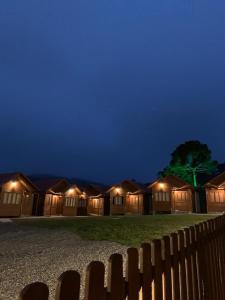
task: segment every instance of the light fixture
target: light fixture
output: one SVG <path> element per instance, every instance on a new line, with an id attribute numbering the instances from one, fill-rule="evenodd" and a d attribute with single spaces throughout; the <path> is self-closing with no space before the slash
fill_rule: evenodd
<path id="1" fill-rule="evenodd" d="M 17 185 L 17 181 L 12 181 L 11 183 L 11 187 L 16 187 Z"/>
<path id="2" fill-rule="evenodd" d="M 118 193 L 120 193 L 120 188 L 118 186 L 116 189 L 117 194 Z"/>
<path id="3" fill-rule="evenodd" d="M 162 190 L 164 187 L 164 183 L 160 182 L 159 185 L 159 186 Z"/>
<path id="4" fill-rule="evenodd" d="M 70 188 L 68 191 L 69 195 L 70 194 L 74 192 L 74 188 Z"/>

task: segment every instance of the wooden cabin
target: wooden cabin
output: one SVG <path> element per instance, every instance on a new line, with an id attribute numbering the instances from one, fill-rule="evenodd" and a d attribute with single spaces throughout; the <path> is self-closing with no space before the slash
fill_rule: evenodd
<path id="1" fill-rule="evenodd" d="M 85 192 L 88 197 L 87 213 L 90 215 L 99 215 L 97 216 L 109 215 L 109 207 L 110 209 L 109 200 L 109 196 L 106 192 L 107 189 L 109 189 L 105 186 L 94 185 L 90 185 L 86 187 Z"/>
<path id="2" fill-rule="evenodd" d="M 127 214 L 125 213 L 134 214 L 149 214 L 151 205 L 151 200 L 149 190 L 143 188 L 136 182 L 132 180 L 125 180 L 111 187 L 108 191 L 110 199 L 110 215 L 119 214 Z"/>
<path id="3" fill-rule="evenodd" d="M 210 180 L 205 184 L 206 200 L 207 212 L 213 212 L 211 213 L 220 212 L 225 212 L 225 172 L 221 173 Z"/>
<path id="4" fill-rule="evenodd" d="M 22 173 L 9 173 L 7 174 L 0 174 L 0 217 L 11 217 L 32 216 L 34 199 L 38 199 L 38 195 L 36 186 Z"/>
<path id="5" fill-rule="evenodd" d="M 41 179 L 39 180 L 35 180 L 34 183 L 38 188 L 39 192 L 40 205 L 39 209 L 41 215 L 49 216 L 53 215 L 56 216 L 63 215 L 64 199 L 64 194 L 66 190 L 68 190 L 69 186 L 70 186 L 66 179 Z"/>
<path id="6" fill-rule="evenodd" d="M 136 190 L 135 192 L 128 192 L 126 198 L 126 202 L 125 207 L 127 215 L 128 214 L 138 214 L 136 215 L 150 214 L 152 210 L 152 207 L 151 194 L 148 188 L 143 185 L 139 183 L 131 181 L 133 182 L 131 183 L 135 186 Z"/>
<path id="7" fill-rule="evenodd" d="M 74 216 L 78 215 L 78 207 L 80 203 L 80 199 L 82 195 L 82 191 L 78 188 L 78 186 L 74 184 L 74 185 L 69 186 L 67 190 L 66 190 L 64 194 L 63 209 L 63 215 L 66 216 Z"/>
<path id="8" fill-rule="evenodd" d="M 166 176 L 166 177 L 159 179 L 152 183 L 148 187 L 152 193 L 152 209 L 153 213 L 161 213 L 182 212 L 193 212 L 193 190 L 192 186 L 181 179 L 181 178 L 171 175 Z"/>

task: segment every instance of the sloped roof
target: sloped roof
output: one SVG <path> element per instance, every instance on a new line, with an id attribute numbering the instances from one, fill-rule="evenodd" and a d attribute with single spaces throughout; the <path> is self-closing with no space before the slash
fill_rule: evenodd
<path id="1" fill-rule="evenodd" d="M 108 186 L 98 185 L 91 184 L 87 186 L 84 188 L 84 192 L 88 195 L 86 196 L 95 196 L 103 194 L 108 190 Z"/>
<path id="2" fill-rule="evenodd" d="M 165 178 L 160 178 L 153 182 L 154 183 L 149 184 L 148 188 L 150 188 L 154 185 L 159 182 L 166 183 L 175 188 L 180 188 L 189 187 L 193 187 L 188 183 L 186 182 L 182 179 L 176 176 L 172 175 L 168 175 L 168 176 L 163 177 Z"/>
<path id="3" fill-rule="evenodd" d="M 36 185 L 25 175 L 23 173 L 17 172 L 14 172 L 10 173 L 4 173 L 0 174 L 0 186 L 1 186 L 6 183 L 10 181 L 11 181 L 15 180 L 19 178 L 23 178 L 23 180 L 27 182 L 30 186 L 32 186 L 33 189 L 36 190 L 38 189 Z"/>
<path id="4" fill-rule="evenodd" d="M 209 180 L 205 185 L 206 186 L 211 186 L 218 187 L 224 183 L 225 183 L 225 171 L 223 172 Z"/>
<path id="5" fill-rule="evenodd" d="M 76 184 L 69 184 L 64 191 L 65 192 L 69 191 L 71 189 L 76 189 L 81 193 L 84 191 Z"/>
<path id="6" fill-rule="evenodd" d="M 137 192 L 141 193 L 148 192 L 148 190 L 145 185 L 144 185 L 133 180 L 127 179 L 126 179 L 121 182 L 110 187 L 108 191 L 106 192 L 110 192 L 113 189 L 117 187 L 122 187 L 126 189 L 131 193 L 137 193 Z"/>
<path id="7" fill-rule="evenodd" d="M 66 179 L 60 178 L 56 179 L 50 178 L 49 179 L 45 178 L 46 179 L 39 179 L 34 181 L 35 185 L 37 186 L 39 191 L 44 192 L 51 190 L 56 193 L 62 192 L 62 193 L 66 191 L 66 189 L 68 189 L 69 184 Z M 65 186 L 67 187 L 63 188 L 64 189 L 58 187 L 58 184 L 62 182 L 65 182 Z"/>

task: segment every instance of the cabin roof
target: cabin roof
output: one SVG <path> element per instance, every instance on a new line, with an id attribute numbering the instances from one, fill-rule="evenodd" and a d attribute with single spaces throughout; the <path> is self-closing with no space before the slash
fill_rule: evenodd
<path id="1" fill-rule="evenodd" d="M 218 187 L 224 183 L 225 183 L 225 171 L 219 174 L 220 175 L 215 176 L 206 183 L 205 186 L 211 186 Z"/>
<path id="2" fill-rule="evenodd" d="M 11 173 L 1 173 L 0 176 L 0 186 L 1 186 L 6 183 L 13 180 L 20 178 L 24 178 L 22 179 L 27 182 L 34 190 L 38 190 L 37 186 L 25 175 L 23 173 L 17 172 L 13 172 Z"/>
<path id="3" fill-rule="evenodd" d="M 55 179 L 49 178 L 50 179 L 47 178 L 43 179 L 34 180 L 35 185 L 37 186 L 39 191 L 44 192 L 51 190 L 56 193 L 62 192 L 62 193 L 66 191 L 68 188 L 69 184 L 66 179 L 62 178 Z M 59 187 L 58 186 L 59 183 L 63 182 L 64 182 L 66 186 L 65 188 Z"/>
<path id="4" fill-rule="evenodd" d="M 131 193 L 144 193 L 149 191 L 146 186 L 140 183 L 130 179 L 126 179 L 117 184 L 115 184 L 109 188 L 107 192 L 109 192 L 113 189 L 117 187 L 121 187 L 125 188 Z"/>
<path id="5" fill-rule="evenodd" d="M 179 188 L 183 188 L 187 187 L 192 188 L 192 186 L 188 183 L 179 177 L 172 175 L 167 175 L 166 177 L 160 178 L 153 182 L 148 185 L 148 188 L 150 188 L 154 185 L 159 182 L 166 183 L 172 186 L 172 187 Z"/>

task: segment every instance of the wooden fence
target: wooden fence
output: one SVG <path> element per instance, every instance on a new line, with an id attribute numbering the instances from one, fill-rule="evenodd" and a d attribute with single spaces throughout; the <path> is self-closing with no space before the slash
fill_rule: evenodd
<path id="1" fill-rule="evenodd" d="M 164 237 L 142 245 L 140 249 L 130 248 L 127 251 L 127 261 L 123 264 L 123 257 L 119 254 L 113 254 L 109 259 L 109 267 L 106 281 L 105 267 L 103 263 L 96 261 L 91 262 L 87 268 L 85 282 L 85 300 L 122 300 L 126 299 L 131 300 L 179 300 L 200 300 L 204 299 L 213 300 L 225 300 L 225 216 L 223 215 L 216 218 L 185 229 Z M 80 299 L 80 275 L 75 271 L 66 271 L 59 277 L 56 291 L 55 300 L 76 300 Z M 25 287 L 21 292 L 19 298 L 21 300 L 49 300 L 49 291 L 47 286 L 43 283 L 35 282 Z M 123 269 L 123 265 L 127 267 L 124 273 Z"/>

